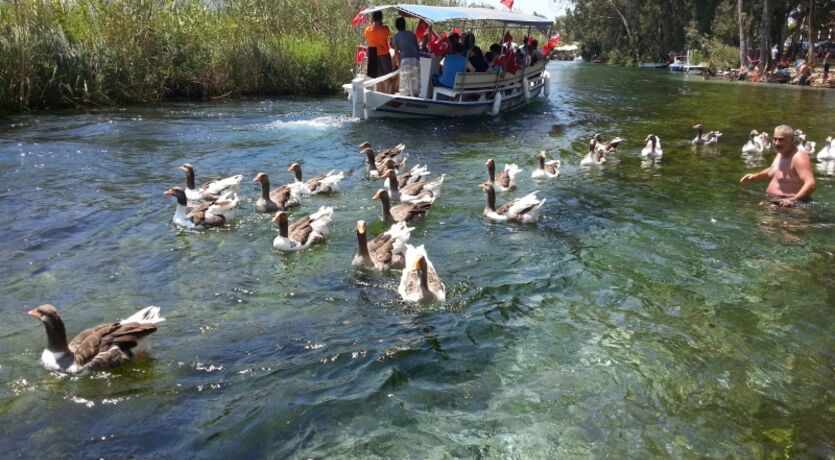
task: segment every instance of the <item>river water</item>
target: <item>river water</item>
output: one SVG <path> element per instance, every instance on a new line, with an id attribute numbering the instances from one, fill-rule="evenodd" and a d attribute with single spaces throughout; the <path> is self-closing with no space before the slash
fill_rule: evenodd
<path id="1" fill-rule="evenodd" d="M 776 209 L 762 205 L 765 183 L 740 186 L 737 181 L 746 172 L 765 167 L 775 153 L 750 158 L 739 153 L 749 131 L 789 122 L 818 142 L 835 133 L 835 92 L 737 83 L 589 64 L 553 63 L 551 98 L 497 119 L 427 122 L 351 121 L 345 98 L 258 100 L 26 115 L 0 118 L 0 213 L 3 217 L 0 316 L 0 450 L 10 457 L 310 457 L 401 458 L 478 457 L 508 458 L 625 457 L 832 457 L 835 453 L 835 327 L 832 319 L 835 276 L 835 178 L 820 173 L 812 209 Z M 357 145 L 365 139 L 382 146 L 406 142 L 410 163 L 428 163 L 432 172 L 448 174 L 441 197 L 411 239 L 424 245 L 447 286 L 446 304 L 418 308 L 399 301 L 396 277 L 352 270 L 356 220 L 367 219 L 371 235 L 384 231 L 373 195 L 380 183 L 365 180 Z M 125 367 L 80 378 L 58 378 L 39 366 L 45 331 L 26 311 L 45 302 L 61 310 L 71 336 L 86 327 L 120 319 L 149 304 L 161 306 L 164 316 L 150 355 Z M 336 168 L 347 173 L 341 196 L 308 198 L 294 218 L 326 204 L 336 208 L 329 243 L 301 253 L 284 254 L 271 249 L 276 232 L 269 216 L 253 212 L 258 190 L 249 180 L 263 170 L 277 183 L 289 181 L 288 164 L 301 161 L 308 175 Z M 170 223 L 175 203 L 161 192 L 185 181 L 178 165 L 194 163 L 198 179 L 243 174 L 245 199 L 236 222 L 221 230 L 179 231 Z M 547 200 L 538 226 L 491 224 L 483 219 L 485 160 L 518 163 L 523 170 L 517 196 L 538 189 Z M 579 167 L 589 136 L 597 132 L 628 140 L 604 168 Z M 534 183 L 529 176 L 541 148 L 563 161 L 563 173 L 557 181 Z M 643 138 L 651 132 L 660 136 L 665 157 L 652 166 L 639 161 Z M 717 147 L 692 147 L 696 122 L 725 132 Z"/>

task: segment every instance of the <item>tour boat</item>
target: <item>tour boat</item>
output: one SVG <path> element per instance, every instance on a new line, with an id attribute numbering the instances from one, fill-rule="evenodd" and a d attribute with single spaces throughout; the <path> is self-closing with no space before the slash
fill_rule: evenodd
<path id="1" fill-rule="evenodd" d="M 358 119 L 381 118 L 440 118 L 496 115 L 522 107 L 538 96 L 549 94 L 550 75 L 545 69 L 547 59 L 541 59 L 529 67 L 521 67 L 514 73 L 507 72 L 503 75 L 491 72 L 466 72 L 457 74 L 452 88 L 432 84 L 433 57 L 420 57 L 420 90 L 417 96 L 394 94 L 377 91 L 377 84 L 394 78 L 399 74 L 399 70 L 374 78 L 368 77 L 360 67 L 351 83 L 343 85 L 351 103 L 353 116 Z M 398 4 L 373 7 L 362 10 L 357 16 L 369 16 L 377 10 L 393 11 L 406 18 L 416 18 L 437 27 L 465 26 L 472 29 L 481 29 L 486 33 L 508 27 L 526 27 L 546 31 L 553 25 L 551 20 L 529 15 L 483 8 L 457 7 L 443 7 L 407 4 Z M 501 42 L 505 35 L 503 31 L 494 41 Z M 437 57 L 433 67 L 437 69 Z"/>

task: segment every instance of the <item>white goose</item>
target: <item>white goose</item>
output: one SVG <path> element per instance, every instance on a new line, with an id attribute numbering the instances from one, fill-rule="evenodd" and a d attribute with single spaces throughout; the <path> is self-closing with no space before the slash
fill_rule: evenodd
<path id="1" fill-rule="evenodd" d="M 287 213 L 284 211 L 278 211 L 272 221 L 279 225 L 279 235 L 273 240 L 273 248 L 284 251 L 297 251 L 306 249 L 312 245 L 323 242 L 326 238 L 329 232 L 327 227 L 331 220 L 333 215 L 333 208 L 322 206 L 318 211 L 308 216 L 306 216 L 294 222 L 291 226 L 288 221 Z"/>
<path id="2" fill-rule="evenodd" d="M 606 158 L 604 152 L 596 148 L 596 143 L 593 138 L 589 145 L 589 150 L 587 154 L 583 157 L 580 163 L 581 166 L 603 166 L 606 162 Z"/>
<path id="3" fill-rule="evenodd" d="M 768 140 L 768 135 L 766 132 L 760 133 L 756 130 L 752 130 L 749 134 L 749 139 L 742 148 L 742 153 L 755 154 L 763 152 L 770 147 Z"/>
<path id="4" fill-rule="evenodd" d="M 497 192 L 504 192 L 512 190 L 516 188 L 515 177 L 522 170 L 515 164 L 505 164 L 503 172 L 501 172 L 496 178 L 495 167 L 495 163 L 493 159 L 488 159 L 486 163 L 488 171 L 488 182 L 492 184 Z"/>
<path id="5" fill-rule="evenodd" d="M 497 222 L 505 222 L 510 221 L 524 223 L 533 223 L 538 220 L 540 210 L 546 199 L 540 199 L 535 195 L 539 192 L 534 192 L 520 198 L 514 199 L 497 208 L 495 201 L 495 191 L 493 186 L 489 183 L 484 183 L 479 186 L 487 193 L 487 204 L 483 212 L 486 217 Z"/>
<path id="6" fill-rule="evenodd" d="M 712 145 L 717 143 L 719 138 L 723 134 L 718 131 L 711 131 L 703 135 L 704 130 L 704 126 L 701 124 L 697 124 L 692 127 L 697 130 L 697 135 L 691 142 L 695 145 Z"/>
<path id="7" fill-rule="evenodd" d="M 188 212 L 188 202 L 185 191 L 177 186 L 164 192 L 164 195 L 173 196 L 177 199 L 177 204 L 174 216 L 172 220 L 175 225 L 186 228 L 202 228 L 223 226 L 229 221 L 235 218 L 237 206 L 239 202 L 238 196 L 232 191 L 227 192 L 215 201 L 209 202 L 204 202 L 190 212 Z"/>
<path id="8" fill-rule="evenodd" d="M 532 179 L 547 179 L 556 178 L 560 175 L 561 160 L 554 160 L 546 161 L 547 155 L 544 150 L 539 152 L 538 159 L 538 167 L 532 171 L 531 176 Z"/>
<path id="9" fill-rule="evenodd" d="M 655 160 L 662 157 L 663 153 L 660 142 L 660 138 L 654 134 L 650 134 L 645 138 L 646 146 L 642 149 L 641 155 L 643 158 Z"/>
<path id="10" fill-rule="evenodd" d="M 367 240 L 366 225 L 365 221 L 359 220 L 357 224 L 356 232 L 358 243 L 358 253 L 353 257 L 352 265 L 357 268 L 375 269 L 379 271 L 387 271 L 393 268 L 403 268 L 405 259 L 403 252 L 410 237 L 410 233 L 414 228 L 407 226 L 405 222 L 399 222 L 391 226 L 389 230 L 370 241 Z"/>
<path id="11" fill-rule="evenodd" d="M 593 136 L 592 141 L 594 142 L 596 150 L 601 152 L 605 155 L 617 152 L 620 143 L 624 141 L 621 137 L 616 137 L 608 141 L 603 142 L 601 133 L 598 133 Z"/>
<path id="12" fill-rule="evenodd" d="M 303 195 L 320 194 L 329 194 L 339 192 L 339 183 L 344 177 L 344 173 L 340 171 L 338 173 L 333 170 L 305 181 L 302 178 L 302 167 L 297 163 L 293 163 L 287 170 L 294 173 L 295 180 L 294 184 L 291 184 L 291 188 L 295 188 L 297 194 Z"/>
<path id="13" fill-rule="evenodd" d="M 446 298 L 445 287 L 428 257 L 424 245 L 415 247 L 406 243 L 405 266 L 402 272 L 398 291 L 402 299 L 408 302 L 423 303 L 445 302 Z"/>
<path id="14" fill-rule="evenodd" d="M 40 320 L 46 328 L 48 343 L 41 356 L 42 365 L 50 371 L 71 375 L 80 375 L 92 371 L 118 366 L 147 351 L 149 347 L 149 335 L 157 330 L 156 324 L 166 320 L 159 316 L 160 307 L 150 306 L 123 320 L 94 327 L 84 330 L 68 343 L 64 323 L 53 305 L 43 304 L 27 313 Z"/>
<path id="15" fill-rule="evenodd" d="M 830 161 L 835 160 L 835 140 L 831 136 L 826 138 L 824 145 L 820 151 L 817 156 L 818 161 Z"/>
<path id="16" fill-rule="evenodd" d="M 199 190 L 195 186 L 195 175 L 193 165 L 186 163 L 179 168 L 186 173 L 186 187 L 185 191 L 187 199 L 191 202 L 212 201 L 219 199 L 220 195 L 230 191 L 236 194 L 239 193 L 240 185 L 243 175 L 238 175 L 232 176 L 222 179 L 212 181 L 205 183 Z"/>

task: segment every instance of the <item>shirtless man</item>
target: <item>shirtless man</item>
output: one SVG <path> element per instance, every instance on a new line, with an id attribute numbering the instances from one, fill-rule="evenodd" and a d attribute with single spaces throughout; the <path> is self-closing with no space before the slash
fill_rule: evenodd
<path id="1" fill-rule="evenodd" d="M 778 153 L 770 167 L 757 173 L 747 174 L 741 178 L 740 183 L 747 183 L 758 180 L 770 180 L 766 191 L 771 202 L 782 206 L 793 206 L 800 202 L 810 201 L 812 193 L 817 185 L 812 170 L 809 155 L 803 150 L 798 150 L 792 127 L 785 125 L 781 125 L 775 128 L 773 138 L 773 146 Z"/>

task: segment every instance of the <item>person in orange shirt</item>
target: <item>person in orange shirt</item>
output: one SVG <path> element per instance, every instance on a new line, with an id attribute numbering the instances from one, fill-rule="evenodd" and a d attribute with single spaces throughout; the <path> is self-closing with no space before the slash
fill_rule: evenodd
<path id="1" fill-rule="evenodd" d="M 377 69 L 376 75 L 368 75 L 374 77 L 383 76 L 393 71 L 391 56 L 389 50 L 389 38 L 391 34 L 390 29 L 382 23 L 383 18 L 382 11 L 377 10 L 372 13 L 372 24 L 365 29 L 364 36 L 369 48 L 373 47 L 376 48 Z M 377 85 L 377 90 L 383 92 L 390 93 L 390 82 L 388 80 Z"/>

